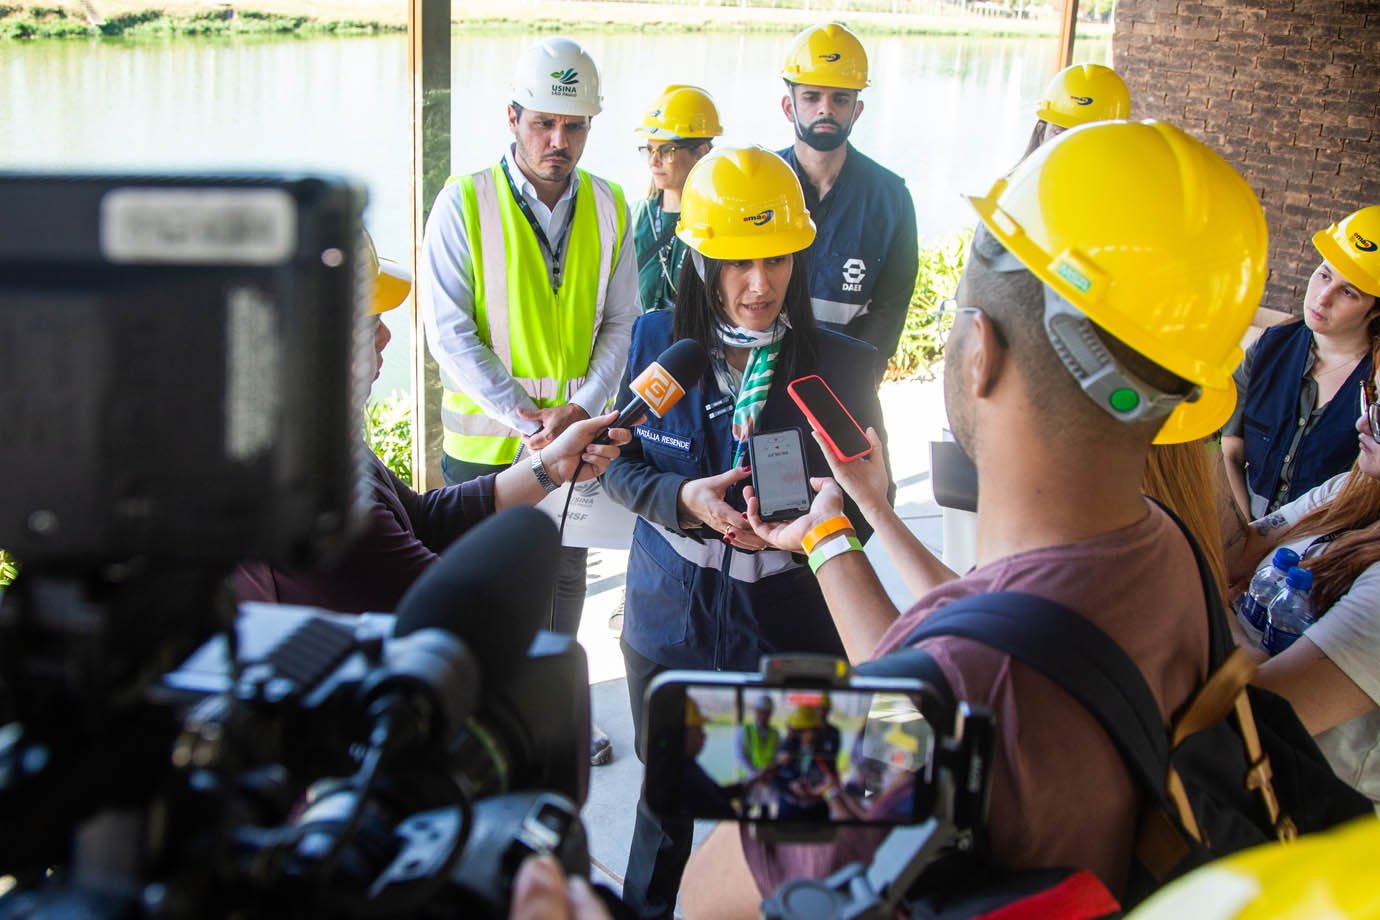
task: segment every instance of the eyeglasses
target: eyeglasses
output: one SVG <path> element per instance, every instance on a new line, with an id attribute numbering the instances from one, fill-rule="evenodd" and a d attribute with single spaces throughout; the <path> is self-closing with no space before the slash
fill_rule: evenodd
<path id="1" fill-rule="evenodd" d="M 945 346 L 957 322 L 959 314 L 981 312 L 975 307 L 959 307 L 956 298 L 950 297 L 940 301 L 938 308 L 930 314 L 934 319 L 938 341 L 941 349 Z"/>
<path id="2" fill-rule="evenodd" d="M 1360 414 L 1366 418 L 1369 428 L 1369 433 L 1372 439 L 1380 440 L 1380 406 L 1376 400 L 1376 389 L 1373 381 L 1363 380 L 1361 384 L 1360 395 Z"/>
<path id="3" fill-rule="evenodd" d="M 649 163 L 656 161 L 667 162 L 673 159 L 678 151 L 691 148 L 687 145 L 666 143 L 658 147 L 644 145 L 637 148 L 639 152 Z"/>

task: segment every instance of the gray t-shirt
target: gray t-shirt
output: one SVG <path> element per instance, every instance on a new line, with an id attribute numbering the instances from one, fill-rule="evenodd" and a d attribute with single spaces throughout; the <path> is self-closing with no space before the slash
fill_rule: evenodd
<path id="1" fill-rule="evenodd" d="M 1332 728 L 1314 738 L 1336 773 L 1375 802 L 1380 804 L 1380 562 L 1365 569 L 1343 596 L 1304 634 L 1375 703 L 1375 709 Z M 1279 510 L 1290 526 L 1334 498 L 1350 473 L 1335 476 Z M 1306 558 L 1316 558 L 1334 544 L 1311 535 L 1283 544 Z"/>

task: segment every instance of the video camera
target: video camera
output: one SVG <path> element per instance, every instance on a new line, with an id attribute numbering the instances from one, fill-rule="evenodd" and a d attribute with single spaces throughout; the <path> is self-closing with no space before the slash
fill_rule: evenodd
<path id="1" fill-rule="evenodd" d="M 24 566 L 0 606 L 0 874 L 13 877 L 0 916 L 214 916 L 218 915 L 503 916 L 513 874 L 525 853 L 553 852 L 571 872 L 589 872 L 579 810 L 588 789 L 588 694 L 584 654 L 570 638 L 536 632 L 550 605 L 558 542 L 554 526 L 536 510 L 505 512 L 471 530 L 438 560 L 389 616 L 342 617 L 315 609 L 234 604 L 225 579 L 241 559 L 298 569 L 328 560 L 347 544 L 359 519 L 364 448 L 359 425 L 373 364 L 362 241 L 363 190 L 340 178 L 266 175 L 158 177 L 0 174 L 0 541 Z M 528 562 L 522 581 L 500 578 L 516 557 Z"/>
<path id="2" fill-rule="evenodd" d="M 762 914 L 767 920 L 891 917 L 917 881 L 946 874 L 948 857 L 973 855 L 983 844 L 996 721 L 988 708 L 947 698 L 947 692 L 913 675 L 928 668 L 911 666 L 921 653 L 902 652 L 863 667 L 873 673 L 854 673 L 842 659 L 809 655 L 763 657 L 760 673 L 669 671 L 658 676 L 647 690 L 645 797 L 651 810 L 665 818 L 735 820 L 747 824 L 755 838 L 778 843 L 818 843 L 833 840 L 841 826 L 873 827 L 879 844 L 868 865 L 851 864 L 825 879 L 789 881 L 762 903 Z"/>

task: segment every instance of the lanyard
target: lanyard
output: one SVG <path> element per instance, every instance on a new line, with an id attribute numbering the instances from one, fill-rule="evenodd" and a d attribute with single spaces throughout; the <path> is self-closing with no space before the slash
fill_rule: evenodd
<path id="1" fill-rule="evenodd" d="M 511 193 L 521 212 L 527 220 L 539 243 L 550 257 L 550 279 L 553 291 L 559 290 L 561 280 L 562 262 L 561 264 L 562 249 L 568 240 L 570 228 L 573 222 L 576 200 L 573 194 L 572 199 L 555 246 L 552 245 L 536 218 L 529 204 L 519 190 L 512 177 L 505 157 L 500 162 Z"/>
<path id="2" fill-rule="evenodd" d="M 662 276 L 669 292 L 669 299 L 673 302 L 677 292 L 677 280 L 672 275 L 670 264 L 671 256 L 674 251 L 676 238 L 672 232 L 667 239 L 663 239 L 662 210 L 658 202 L 653 202 L 646 210 L 650 224 L 654 233 L 654 242 Z"/>

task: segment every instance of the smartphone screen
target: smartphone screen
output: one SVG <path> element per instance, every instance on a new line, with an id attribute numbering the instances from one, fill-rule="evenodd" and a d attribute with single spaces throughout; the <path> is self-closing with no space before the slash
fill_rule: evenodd
<path id="1" fill-rule="evenodd" d="M 922 714 L 917 693 L 847 689 L 823 690 L 671 683 L 657 688 L 651 697 L 647 773 L 647 802 L 659 814 L 682 817 L 805 824 L 907 824 L 928 815 L 931 804 L 927 791 L 935 734 Z"/>
<path id="2" fill-rule="evenodd" d="M 797 517 L 809 510 L 812 494 L 809 487 L 802 438 L 799 429 L 791 428 L 754 435 L 750 442 L 753 488 L 759 502 L 761 518 L 767 521 L 783 520 Z"/>
<path id="3" fill-rule="evenodd" d="M 812 416 L 812 424 L 824 433 L 834 444 L 841 459 L 854 459 L 869 452 L 872 448 L 863 431 L 824 381 L 819 376 L 806 376 L 790 383 L 790 390 L 802 408 L 808 410 L 807 416 Z"/>

